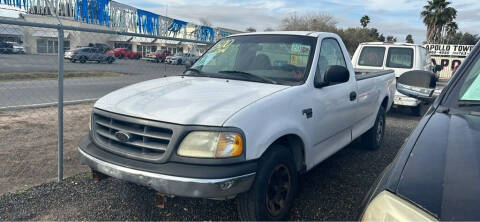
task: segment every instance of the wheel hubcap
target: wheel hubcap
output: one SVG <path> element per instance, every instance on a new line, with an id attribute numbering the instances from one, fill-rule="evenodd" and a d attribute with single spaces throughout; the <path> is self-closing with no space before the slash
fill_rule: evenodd
<path id="1" fill-rule="evenodd" d="M 377 132 L 376 139 L 378 143 L 381 141 L 383 135 L 384 121 L 382 117 L 379 121 L 377 129 Z"/>
<path id="2" fill-rule="evenodd" d="M 285 165 L 282 164 L 277 166 L 273 169 L 268 181 L 268 185 L 267 189 L 266 198 L 267 209 L 269 213 L 273 216 L 278 216 L 286 206 L 286 202 L 291 189 L 291 178 L 290 173 L 288 169 Z"/>

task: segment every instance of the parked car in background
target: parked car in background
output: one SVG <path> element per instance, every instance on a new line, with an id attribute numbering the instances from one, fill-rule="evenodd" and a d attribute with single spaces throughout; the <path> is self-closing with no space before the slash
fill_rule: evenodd
<path id="1" fill-rule="evenodd" d="M 91 43 L 87 46 L 90 47 L 95 48 L 99 50 L 101 52 L 106 52 L 111 50 L 111 47 L 105 44 L 99 43 Z"/>
<path id="2" fill-rule="evenodd" d="M 107 63 L 111 64 L 116 60 L 113 56 L 106 53 L 96 48 L 88 47 L 82 47 L 84 48 L 79 48 L 65 52 L 65 54 L 64 58 L 74 63 L 78 61 L 81 63 L 85 63 L 88 61 L 95 61 L 99 63 Z"/>
<path id="3" fill-rule="evenodd" d="M 143 59 L 154 62 L 160 63 L 165 61 L 167 57 L 172 55 L 172 53 L 170 51 L 166 50 L 157 50 L 157 51 L 149 53 L 147 53 L 145 58 L 143 58 Z"/>
<path id="4" fill-rule="evenodd" d="M 8 42 L 6 43 L 12 44 L 13 48 L 12 52 L 16 54 L 24 54 L 25 52 L 24 46 L 16 42 Z"/>
<path id="5" fill-rule="evenodd" d="M 385 70 L 390 69 L 395 71 L 395 75 L 398 79 L 403 73 L 410 71 L 415 70 L 431 71 L 432 72 L 436 71 L 431 59 L 429 52 L 426 48 L 417 44 L 395 43 L 369 42 L 367 43 L 361 43 L 358 47 L 352 59 L 352 63 L 357 70 Z M 420 100 L 410 97 L 409 97 L 397 92 L 394 101 L 394 105 L 410 107 L 413 113 L 420 116 L 423 115 L 427 107 L 431 104 L 426 104 Z"/>
<path id="6" fill-rule="evenodd" d="M 111 55 L 112 55 L 116 58 L 122 59 L 125 58 L 136 59 L 140 59 L 142 56 L 141 52 L 134 52 L 130 49 L 126 48 L 117 48 L 106 52 Z"/>
<path id="7" fill-rule="evenodd" d="M 386 114 L 392 105 L 395 92 L 395 76 L 392 70 L 356 74 L 345 46 L 338 35 L 330 33 L 304 32 L 269 32 L 229 36 L 219 41 L 199 60 L 185 71 L 182 76 L 172 76 L 148 81 L 125 87 L 102 97 L 95 103 L 90 121 L 90 133 L 80 141 L 78 149 L 81 162 L 91 167 L 94 178 L 110 176 L 150 187 L 163 194 L 198 198 L 225 199 L 237 198 L 239 217 L 243 220 L 279 220 L 287 218 L 299 185 L 299 175 L 308 171 L 358 138 L 362 138 L 363 146 L 367 149 L 378 149 L 382 146 L 386 123 Z"/>
<path id="8" fill-rule="evenodd" d="M 166 62 L 170 64 L 174 64 L 178 65 L 185 64 L 188 60 L 192 65 L 199 57 L 189 53 L 178 53 L 174 55 L 166 57 Z"/>
<path id="9" fill-rule="evenodd" d="M 480 53 L 480 44 L 477 44 L 469 56 L 465 60 L 402 147 L 394 160 L 377 179 L 365 199 L 361 221 L 396 221 L 400 222 L 409 221 L 480 221 Z M 430 84 L 432 77 L 421 78 L 422 73 L 413 73 L 413 80 L 417 85 L 413 87 L 407 87 L 403 90 L 404 94 L 422 99 L 429 99 L 428 95 L 433 89 Z M 399 87 L 407 80 L 398 79 Z"/>
<path id="10" fill-rule="evenodd" d="M 5 54 L 9 54 L 13 53 L 13 45 L 10 43 L 4 43 L 0 42 L 0 53 Z"/>

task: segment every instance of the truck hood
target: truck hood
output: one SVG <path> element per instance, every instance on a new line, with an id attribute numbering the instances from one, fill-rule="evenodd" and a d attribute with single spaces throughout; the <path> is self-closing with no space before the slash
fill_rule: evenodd
<path id="1" fill-rule="evenodd" d="M 480 221 L 480 213 L 478 209 L 480 205 L 480 116 L 464 114 L 451 114 L 435 113 L 428 122 L 419 137 L 412 151 L 401 176 L 397 189 L 398 194 L 411 201 L 435 215 L 442 221 L 460 220 L 465 221 Z"/>
<path id="2" fill-rule="evenodd" d="M 158 121 L 180 124 L 190 125 L 222 126 L 225 121 L 239 110 L 258 100 L 288 87 L 286 86 L 234 80 L 200 77 L 182 77 L 178 76 L 152 80 L 132 85 L 113 92 L 99 99 L 95 104 L 95 108 L 120 114 Z"/>

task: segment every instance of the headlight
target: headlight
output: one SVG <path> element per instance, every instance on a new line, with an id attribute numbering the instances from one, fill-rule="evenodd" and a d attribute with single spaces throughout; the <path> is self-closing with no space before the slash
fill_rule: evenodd
<path id="1" fill-rule="evenodd" d="M 373 221 L 377 222 L 384 221 L 396 221 L 400 222 L 407 221 L 439 221 L 421 209 L 387 191 L 383 191 L 377 196 L 374 199 L 368 206 L 362 218 L 362 221 Z"/>
<path id="2" fill-rule="evenodd" d="M 195 131 L 190 133 L 185 137 L 177 151 L 178 155 L 187 157 L 208 158 L 224 158 L 235 157 L 240 156 L 243 152 L 243 141 L 241 135 L 237 133 L 229 132 L 219 132 L 199 131 Z"/>

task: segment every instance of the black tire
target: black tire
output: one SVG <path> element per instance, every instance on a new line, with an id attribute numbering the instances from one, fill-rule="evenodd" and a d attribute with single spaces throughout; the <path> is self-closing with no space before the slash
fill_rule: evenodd
<path id="1" fill-rule="evenodd" d="M 177 61 L 177 65 L 181 65 L 182 64 L 182 60 L 180 59 L 178 60 Z"/>
<path id="2" fill-rule="evenodd" d="M 111 64 L 116 60 L 114 58 L 109 58 L 107 62 L 109 63 L 107 64 Z"/>
<path id="3" fill-rule="evenodd" d="M 293 155 L 286 147 L 278 145 L 274 145 L 261 159 L 254 183 L 249 191 L 238 195 L 236 200 L 238 213 L 241 220 L 250 221 L 283 220 L 287 218 L 298 188 L 298 173 L 293 159 Z"/>
<path id="4" fill-rule="evenodd" d="M 367 149 L 372 150 L 378 150 L 381 146 L 383 143 L 385 131 L 386 121 L 386 112 L 384 108 L 385 107 L 380 107 L 373 127 L 365 133 L 362 137 L 362 146 Z"/>
<path id="5" fill-rule="evenodd" d="M 69 61 L 73 62 L 71 63 L 76 63 L 76 60 L 73 59 Z"/>
<path id="6" fill-rule="evenodd" d="M 86 63 L 87 59 L 85 57 L 81 57 L 83 58 L 80 58 L 79 62 L 80 60 L 80 63 L 84 64 L 82 63 Z"/>

